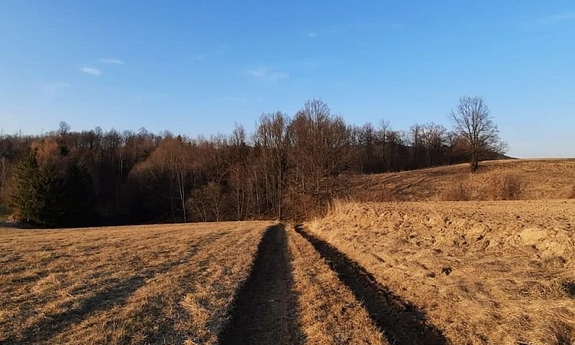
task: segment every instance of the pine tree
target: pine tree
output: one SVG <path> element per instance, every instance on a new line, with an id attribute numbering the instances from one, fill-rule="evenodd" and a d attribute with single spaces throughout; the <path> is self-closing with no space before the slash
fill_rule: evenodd
<path id="1" fill-rule="evenodd" d="M 40 225 L 47 227 L 57 227 L 65 225 L 65 219 L 68 213 L 63 202 L 66 196 L 66 182 L 64 178 L 60 176 L 54 167 L 49 165 L 41 167 L 38 171 L 38 177 L 34 186 L 35 196 L 38 206 L 34 221 Z"/>
<path id="2" fill-rule="evenodd" d="M 63 190 L 63 194 L 60 199 L 62 208 L 65 212 L 62 218 L 62 225 L 67 226 L 77 226 L 89 224 L 91 219 L 91 180 L 84 165 L 80 162 L 70 162 L 67 168 Z"/>
<path id="3" fill-rule="evenodd" d="M 20 160 L 17 166 L 15 175 L 16 179 L 16 192 L 12 197 L 12 206 L 16 208 L 20 216 L 24 221 L 31 222 L 36 222 L 36 216 L 40 207 L 35 188 L 37 184 L 38 174 L 38 170 L 39 168 L 35 152 L 29 149 Z"/>
<path id="4" fill-rule="evenodd" d="M 24 221 L 44 227 L 74 226 L 83 225 L 88 222 L 90 206 L 89 176 L 84 168 L 74 160 L 66 160 L 67 165 L 63 171 L 50 163 L 40 167 L 35 151 L 28 151 L 20 161 L 16 170 L 16 181 L 17 185 L 16 192 L 12 199 L 12 204 L 18 211 Z"/>

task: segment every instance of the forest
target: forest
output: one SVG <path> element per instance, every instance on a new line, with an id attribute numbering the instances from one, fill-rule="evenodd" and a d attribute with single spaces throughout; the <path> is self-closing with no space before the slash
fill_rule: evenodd
<path id="1" fill-rule="evenodd" d="M 64 121 L 56 131 L 34 136 L 0 135 L 0 207 L 16 219 L 42 227 L 57 227 L 259 219 L 307 219 L 321 213 L 334 198 L 347 196 L 342 176 L 400 171 L 467 162 L 500 157 L 504 151 L 502 147 L 488 147 L 479 156 L 455 120 L 453 131 L 435 123 L 415 124 L 406 130 L 395 130 L 387 121 L 359 126 L 347 124 L 341 116 L 333 114 L 327 104 L 320 100 L 309 100 L 293 117 L 281 112 L 262 114 L 252 134 L 248 134 L 242 126 L 237 126 L 231 134 L 192 138 L 165 131 L 155 135 L 141 127 L 137 132 L 95 129 L 74 132 Z"/>

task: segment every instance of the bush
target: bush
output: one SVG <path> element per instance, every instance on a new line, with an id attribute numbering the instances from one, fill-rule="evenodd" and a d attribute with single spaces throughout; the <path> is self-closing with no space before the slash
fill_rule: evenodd
<path id="1" fill-rule="evenodd" d="M 495 177 L 490 180 L 488 184 L 487 189 L 489 199 L 494 200 L 518 200 L 523 196 L 525 188 L 525 184 L 519 176 L 513 175 L 503 175 L 505 176 Z"/>
<path id="2" fill-rule="evenodd" d="M 575 183 L 572 187 L 571 191 L 568 197 L 570 199 L 575 199 Z"/>
<path id="3" fill-rule="evenodd" d="M 448 186 L 445 190 L 443 194 L 442 199 L 446 201 L 468 201 L 472 199 L 472 196 L 470 184 L 466 182 L 459 182 L 452 185 Z"/>

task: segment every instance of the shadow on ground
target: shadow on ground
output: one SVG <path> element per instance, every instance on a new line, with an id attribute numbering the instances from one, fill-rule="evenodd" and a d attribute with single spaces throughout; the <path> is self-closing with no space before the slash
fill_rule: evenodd
<path id="1" fill-rule="evenodd" d="M 336 272 L 342 282 L 350 288 L 358 300 L 362 301 L 375 324 L 383 331 L 390 344 L 405 345 L 427 344 L 444 345 L 450 344 L 438 328 L 426 322 L 426 315 L 415 306 L 406 302 L 378 283 L 374 277 L 362 267 L 332 246 L 305 231 L 302 226 L 296 226 L 296 231 L 309 241 L 320 254 L 328 263 L 332 270 Z"/>
<path id="2" fill-rule="evenodd" d="M 284 225 L 280 224 L 269 228 L 264 235 L 259 245 L 250 276 L 238 291 L 231 314 L 231 321 L 219 336 L 220 344 L 224 345 L 237 344 L 304 344 L 305 337 L 298 322 L 297 299 L 293 289 L 292 267 L 287 244 L 287 238 Z"/>
<path id="3" fill-rule="evenodd" d="M 191 258 L 202 248 L 204 244 L 208 244 L 227 234 L 227 232 L 222 232 L 205 238 L 199 243 L 192 246 L 186 256 L 174 262 L 167 262 L 155 267 L 149 268 L 139 274 L 129 278 L 112 280 L 106 289 L 81 302 L 80 306 L 76 308 L 63 313 L 49 316 L 42 320 L 37 322 L 23 330 L 19 336 L 12 335 L 1 344 L 13 345 L 36 344 L 44 342 L 48 342 L 52 338 L 74 324 L 78 324 L 95 312 L 104 311 L 116 306 L 125 304 L 130 295 L 141 287 L 145 285 L 148 280 L 165 273 L 172 269 L 188 263 Z"/>

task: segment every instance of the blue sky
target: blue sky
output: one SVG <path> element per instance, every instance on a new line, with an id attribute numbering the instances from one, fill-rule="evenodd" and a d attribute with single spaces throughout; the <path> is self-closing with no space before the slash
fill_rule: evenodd
<path id="1" fill-rule="evenodd" d="M 518 157 L 575 157 L 575 5 L 574 1 L 465 1 L 305 1 L 275 2 L 259 0 L 233 1 L 51 1 L 3 0 L 0 4 L 0 130 L 6 134 L 35 134 L 57 129 L 59 121 L 66 121 L 75 130 L 87 130 L 95 127 L 137 130 L 142 126 L 153 132 L 165 130 L 192 136 L 230 133 L 236 122 L 251 131 L 261 114 L 280 110 L 292 116 L 309 99 L 321 99 L 329 105 L 333 113 L 342 115 L 348 123 L 360 125 L 388 120 L 394 129 L 407 129 L 411 124 L 434 122 L 450 127 L 447 115 L 464 95 L 483 97 L 490 107 L 503 139 L 509 143 L 509 154 Z"/>

